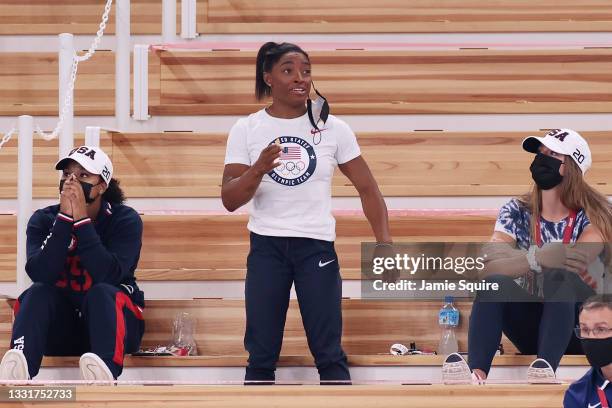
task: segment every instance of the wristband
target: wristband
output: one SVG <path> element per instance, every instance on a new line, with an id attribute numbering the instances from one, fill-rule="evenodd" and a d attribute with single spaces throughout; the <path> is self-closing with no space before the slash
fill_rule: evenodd
<path id="1" fill-rule="evenodd" d="M 541 273 L 542 272 L 542 268 L 537 261 L 535 254 L 538 247 L 535 245 L 531 245 L 528 250 L 526 257 L 529 264 L 530 269 L 537 273 Z"/>
<path id="2" fill-rule="evenodd" d="M 385 242 L 377 242 L 375 245 L 376 247 L 383 246 L 393 247 L 393 243 Z"/>

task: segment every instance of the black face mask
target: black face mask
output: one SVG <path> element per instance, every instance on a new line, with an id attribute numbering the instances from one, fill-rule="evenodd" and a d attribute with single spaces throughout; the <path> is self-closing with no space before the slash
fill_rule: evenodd
<path id="1" fill-rule="evenodd" d="M 600 368 L 612 363 L 612 337 L 608 338 L 600 339 L 581 339 L 581 343 L 584 351 L 589 362 L 593 367 Z"/>
<path id="2" fill-rule="evenodd" d="M 559 172 L 560 167 L 563 162 L 555 158 L 539 153 L 538 152 L 530 167 L 532 177 L 535 182 L 541 189 L 546 190 L 552 189 L 561 183 L 564 177 Z"/>
<path id="3" fill-rule="evenodd" d="M 329 105 L 326 98 L 321 95 L 312 84 L 313 88 L 315 92 L 318 97 L 314 102 L 309 97 L 307 100 L 307 106 L 308 116 L 311 124 L 316 131 L 313 135 L 315 136 L 318 134 L 318 143 L 316 137 L 314 139 L 314 144 L 319 144 L 321 135 L 321 130 L 318 126 L 320 120 L 325 124 L 328 118 L 330 110 Z"/>
<path id="4" fill-rule="evenodd" d="M 93 203 L 96 200 L 91 198 L 90 197 L 91 190 L 95 185 L 90 184 L 79 180 L 80 185 L 81 184 L 83 191 L 86 203 L 89 204 Z M 60 193 L 62 192 L 65 181 L 66 180 L 60 180 L 59 189 Z"/>

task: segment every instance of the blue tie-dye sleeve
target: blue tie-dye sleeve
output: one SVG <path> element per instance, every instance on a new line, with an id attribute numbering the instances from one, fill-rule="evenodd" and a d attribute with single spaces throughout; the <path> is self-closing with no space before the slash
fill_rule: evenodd
<path id="1" fill-rule="evenodd" d="M 504 233 L 514 238 L 519 248 L 528 248 L 530 239 L 530 217 L 526 208 L 520 204 L 521 203 L 515 198 L 504 205 L 500 209 L 494 230 Z"/>
<path id="2" fill-rule="evenodd" d="M 518 217 L 517 214 L 517 209 L 512 199 L 511 201 L 502 206 L 499 211 L 494 230 L 495 231 L 504 233 L 510 236 L 516 240 L 517 236 L 517 226 L 516 221 Z"/>

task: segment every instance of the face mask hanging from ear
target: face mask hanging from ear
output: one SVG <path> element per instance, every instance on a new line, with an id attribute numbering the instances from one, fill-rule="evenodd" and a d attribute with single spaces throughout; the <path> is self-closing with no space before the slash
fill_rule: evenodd
<path id="1" fill-rule="evenodd" d="M 328 118 L 330 109 L 326 98 L 321 95 L 316 89 L 313 83 L 312 88 L 318 97 L 314 101 L 309 97 L 307 101 L 307 107 L 308 115 L 310 122 L 315 130 L 313 133 L 313 140 L 314 144 L 319 144 L 321 140 L 321 130 L 318 126 L 320 120 L 324 125 Z M 317 134 L 318 136 L 318 142 L 317 139 Z"/>

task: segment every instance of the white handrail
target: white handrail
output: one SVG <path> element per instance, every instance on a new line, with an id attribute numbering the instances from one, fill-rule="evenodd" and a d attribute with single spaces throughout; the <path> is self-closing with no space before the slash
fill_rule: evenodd
<path id="1" fill-rule="evenodd" d="M 72 73 L 77 74 L 73 70 L 75 59 L 74 39 L 72 34 L 68 33 L 59 34 L 60 45 L 59 54 L 59 101 L 58 106 L 60 111 L 59 140 L 59 158 L 65 157 L 73 147 L 74 143 L 73 128 L 74 130 L 74 82 L 72 77 Z"/>
<path id="2" fill-rule="evenodd" d="M 196 0 L 181 0 L 181 37 L 185 39 L 192 39 L 198 37 L 197 28 L 197 9 Z"/>
<path id="3" fill-rule="evenodd" d="M 89 146 L 98 147 L 99 147 L 100 143 L 100 136 L 101 128 L 98 126 L 87 126 L 85 132 L 85 145 Z"/>
<path id="4" fill-rule="evenodd" d="M 28 222 L 32 212 L 32 192 L 33 134 L 33 116 L 24 115 L 19 117 L 18 124 L 19 131 L 18 148 L 18 194 L 17 225 L 17 249 L 16 276 L 18 293 L 21 293 L 31 285 L 31 281 L 26 273 L 25 268 L 27 257 L 26 250 L 26 231 Z"/>
<path id="5" fill-rule="evenodd" d="M 167 43 L 172 43 L 176 41 L 176 36 L 177 30 L 176 23 L 177 15 L 176 11 L 177 7 L 177 3 L 176 0 L 162 0 L 162 42 Z"/>
<path id="6" fill-rule="evenodd" d="M 121 131 L 126 131 L 130 120 L 130 58 L 131 48 L 130 7 L 130 0 L 117 0 L 116 5 L 116 44 L 115 67 L 115 104 L 116 126 Z"/>
<path id="7" fill-rule="evenodd" d="M 148 69 L 149 45 L 135 45 L 133 56 L 134 63 L 133 78 L 133 95 L 134 119 L 143 121 L 149 119 L 148 110 Z"/>
<path id="8" fill-rule="evenodd" d="M 70 75 L 70 81 L 68 84 L 68 90 L 63 95 L 60 91 L 60 104 L 58 108 L 59 112 L 59 120 L 54 130 L 49 134 L 47 134 L 41 130 L 37 125 L 36 129 L 36 133 L 44 139 L 47 140 L 51 140 L 56 138 L 64 125 L 64 121 L 69 109 L 72 109 L 73 105 L 73 94 L 79 63 L 90 59 L 95 53 L 100 45 L 110 13 L 113 0 L 107 0 L 101 22 L 95 38 L 88 50 L 84 55 L 80 56 L 73 53 L 72 69 Z"/>

